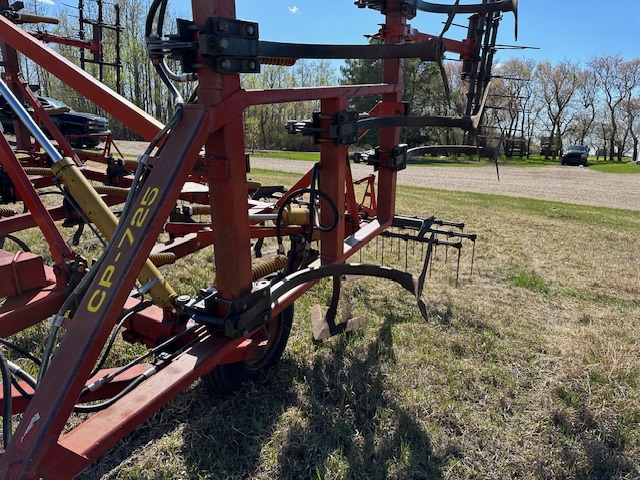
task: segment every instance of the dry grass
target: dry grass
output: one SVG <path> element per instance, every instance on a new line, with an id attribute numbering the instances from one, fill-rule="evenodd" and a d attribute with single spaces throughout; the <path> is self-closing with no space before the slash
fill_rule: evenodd
<path id="1" fill-rule="evenodd" d="M 468 230 L 479 233 L 474 276 L 469 279 L 470 248 L 463 254 L 461 283 L 455 287 L 455 262 L 440 251 L 425 293 L 431 320 L 425 323 L 409 295 L 393 284 L 365 279 L 346 282 L 341 309 L 344 316 L 365 316 L 369 321 L 358 331 L 320 343 L 312 342 L 309 309 L 315 304 L 329 302 L 331 284 L 323 282 L 296 303 L 295 328 L 279 367 L 259 383 L 248 385 L 231 399 L 212 396 L 197 382 L 77 478 L 88 479 L 300 479 L 428 479 L 570 479 L 638 478 L 640 474 L 640 344 L 637 333 L 640 326 L 640 249 L 636 246 L 640 228 L 640 213 L 504 197 L 406 188 L 399 188 L 398 212 L 413 215 L 436 214 L 448 219 L 467 221 Z M 197 268 L 199 282 L 208 276 L 210 255 L 203 254 L 195 267 L 193 260 L 165 271 L 180 289 L 198 288 L 189 269 Z M 295 177 L 283 174 L 256 172 L 264 182 L 290 184 Z"/>

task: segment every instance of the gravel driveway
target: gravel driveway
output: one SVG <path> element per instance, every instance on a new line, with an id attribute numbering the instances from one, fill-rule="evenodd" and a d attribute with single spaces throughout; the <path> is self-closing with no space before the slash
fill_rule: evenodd
<path id="1" fill-rule="evenodd" d="M 495 167 L 440 167 L 410 166 L 398 174 L 398 183 L 403 185 L 493 194 L 549 200 L 578 204 L 610 207 L 635 210 L 640 210 L 640 175 L 603 173 L 585 168 L 558 165 L 554 166 L 529 168 L 506 166 L 500 166 L 500 180 L 497 179 Z M 252 158 L 251 165 L 256 168 L 297 172 L 306 172 L 311 166 L 310 162 L 263 158 Z M 372 167 L 355 164 L 352 168 L 354 178 L 364 177 L 373 171 Z"/>
<path id="2" fill-rule="evenodd" d="M 552 166 L 531 168 L 507 166 L 500 166 L 500 180 L 497 179 L 495 167 L 444 167 L 410 166 L 398 174 L 398 183 L 403 185 L 503 195 L 557 201 L 575 204 L 600 206 L 636 210 L 640 210 L 640 166 L 638 166 L 639 174 L 620 174 L 604 173 L 585 168 L 558 165 Z M 304 173 L 311 169 L 311 162 L 287 160 L 272 158 L 251 158 L 251 166 L 256 168 Z M 124 153 L 141 154 L 147 146 L 144 142 L 134 142 L 118 141 L 117 145 Z M 361 178 L 373 172 L 372 167 L 354 164 L 352 168 L 354 178 Z"/>

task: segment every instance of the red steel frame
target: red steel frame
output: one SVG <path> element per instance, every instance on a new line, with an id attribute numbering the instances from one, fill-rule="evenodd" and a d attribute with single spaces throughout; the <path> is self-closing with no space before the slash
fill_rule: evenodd
<path id="1" fill-rule="evenodd" d="M 114 237 L 94 280 L 78 308 L 55 357 L 30 402 L 16 407 L 25 414 L 6 452 L 0 458 L 0 478 L 69 478 L 78 473 L 191 383 L 217 365 L 243 359 L 257 331 L 232 340 L 219 332 L 199 334 L 195 343 L 171 363 L 107 409 L 100 412 L 66 434 L 61 434 L 93 367 L 129 297 L 137 275 L 150 252 L 164 249 L 155 243 L 185 184 L 193 176 L 206 179 L 211 213 L 210 228 L 191 227 L 191 232 L 166 249 L 183 256 L 202 246 L 214 244 L 218 294 L 225 300 L 234 300 L 252 291 L 250 239 L 268 235 L 263 228 L 250 225 L 247 204 L 247 177 L 243 134 L 242 111 L 253 105 L 320 99 L 322 116 L 329 116 L 346 109 L 349 96 L 381 95 L 383 101 L 375 108 L 382 115 L 400 115 L 403 80 L 402 60 L 385 60 L 381 84 L 297 89 L 242 90 L 238 74 L 219 74 L 204 67 L 198 68 L 198 103 L 184 105 L 180 119 L 167 138 L 128 216 L 120 220 L 127 228 Z M 338 205 L 340 218 L 336 230 L 321 233 L 321 264 L 341 263 L 390 225 L 395 212 L 397 173 L 384 163 L 399 140 L 399 128 L 382 128 L 380 135 L 380 160 L 377 197 L 370 181 L 370 211 L 377 209 L 377 219 L 353 226 L 359 219 L 346 148 L 327 141 L 321 144 L 320 181 L 324 192 Z M 45 68 L 150 141 L 163 125 L 0 16 L 0 38 Z M 13 168 L 12 180 L 24 186 L 20 193 L 46 237 L 58 264 L 74 256 L 57 232 L 52 220 L 61 218 L 59 210 L 40 207 L 27 187 L 29 180 L 20 168 Z M 172 314 L 157 307 L 127 323 L 132 332 L 150 341 L 172 335 L 174 328 L 163 321 Z M 380 35 L 388 44 L 400 44 L 410 40 L 407 18 L 400 13 L 400 0 L 388 0 L 385 23 Z M 195 25 L 201 28 L 208 17 L 236 18 L 235 0 L 191 0 Z M 35 295 L 38 307 L 31 307 L 27 316 L 37 319 L 55 312 L 64 298 L 63 276 Z M 8 335 L 16 331 L 8 325 L 17 320 L 18 330 L 30 325 L 23 316 L 27 310 L 4 308 L 0 315 L 0 333 Z M 271 306 L 274 316 L 313 286 L 309 282 L 294 289 Z M 8 143 L 0 138 L 2 165 L 21 165 Z M 471 51 L 468 43 L 449 41 L 448 47 L 467 56 Z M 17 229 L 34 224 L 30 216 L 11 224 Z M 309 185 L 309 173 L 299 181 L 301 186 Z M 136 375 L 132 374 L 120 379 L 123 386 Z M 12 305 L 25 300 L 21 298 L 7 301 Z M 103 395 L 112 395 L 117 385 Z M 177 231 L 185 226 L 172 225 Z"/>

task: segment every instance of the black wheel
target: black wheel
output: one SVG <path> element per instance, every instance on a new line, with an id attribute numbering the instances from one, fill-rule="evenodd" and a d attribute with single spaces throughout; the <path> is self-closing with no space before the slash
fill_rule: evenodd
<path id="1" fill-rule="evenodd" d="M 82 137 L 72 137 L 74 138 L 69 138 L 70 145 L 74 148 L 82 148 L 84 145 L 84 140 L 86 140 Z M 80 131 L 76 129 L 71 128 L 64 131 L 64 135 L 67 136 L 71 136 L 80 135 L 81 133 Z"/>
<path id="2" fill-rule="evenodd" d="M 290 334 L 293 320 L 294 309 L 292 304 L 267 324 L 257 334 L 265 337 L 267 341 L 262 341 L 254 350 L 254 358 L 240 362 L 220 365 L 216 367 L 210 372 L 202 377 L 203 383 L 207 389 L 216 394 L 225 396 L 233 393 L 240 389 L 242 385 L 248 381 L 255 381 L 276 365 L 284 350 Z"/>

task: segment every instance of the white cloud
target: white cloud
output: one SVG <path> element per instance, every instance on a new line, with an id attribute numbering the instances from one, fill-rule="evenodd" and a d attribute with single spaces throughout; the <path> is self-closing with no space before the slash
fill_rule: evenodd
<path id="1" fill-rule="evenodd" d="M 51 6 L 55 5 L 55 2 L 52 0 L 36 0 L 40 3 L 46 4 L 47 5 L 51 5 Z"/>
<path id="2" fill-rule="evenodd" d="M 290 14 L 295 14 L 300 13 L 300 12 L 297 6 L 292 6 L 294 7 L 288 7 Z"/>

